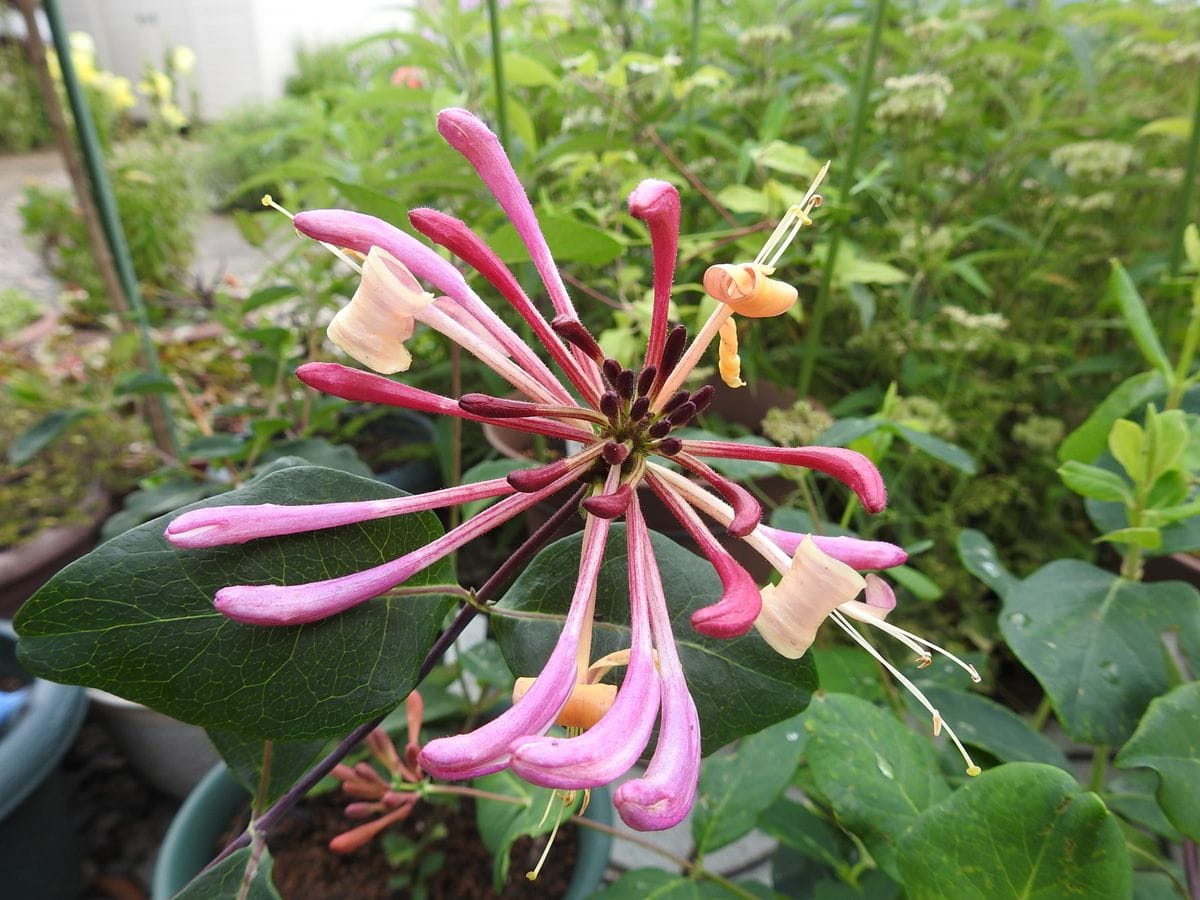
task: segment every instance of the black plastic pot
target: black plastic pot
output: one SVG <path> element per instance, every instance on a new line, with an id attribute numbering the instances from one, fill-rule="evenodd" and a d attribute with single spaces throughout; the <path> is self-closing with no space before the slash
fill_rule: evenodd
<path id="1" fill-rule="evenodd" d="M 16 678 L 28 684 L 29 692 L 24 705 L 0 736 L 0 894 L 22 900 L 61 900 L 78 896 L 81 885 L 80 860 L 68 812 L 67 793 L 57 771 L 59 761 L 70 746 L 84 718 L 88 702 L 83 689 L 30 678 L 16 660 L 16 638 L 9 621 L 0 621 L 0 677 Z"/>

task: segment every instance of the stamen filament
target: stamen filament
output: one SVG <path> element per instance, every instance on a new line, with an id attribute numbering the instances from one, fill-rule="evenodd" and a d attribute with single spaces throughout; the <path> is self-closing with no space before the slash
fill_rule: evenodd
<path id="1" fill-rule="evenodd" d="M 811 224 L 809 213 L 822 203 L 817 191 L 831 166 L 828 160 L 817 174 L 800 202 L 790 207 L 767 240 L 753 262 L 773 269 L 782 255 L 804 225 Z"/>
<path id="2" fill-rule="evenodd" d="M 684 382 L 719 331 L 721 326 L 734 312 L 733 307 L 720 302 L 684 354 L 682 358 L 658 388 L 650 410 L 656 414 Z"/>
<path id="3" fill-rule="evenodd" d="M 898 681 L 908 690 L 929 713 L 938 730 L 944 729 L 967 764 L 967 774 L 974 777 L 982 771 L 973 761 L 970 755 L 952 728 L 944 723 L 937 709 L 933 706 L 920 689 L 891 663 L 847 621 L 840 611 L 834 610 L 829 617 L 874 658 Z"/>

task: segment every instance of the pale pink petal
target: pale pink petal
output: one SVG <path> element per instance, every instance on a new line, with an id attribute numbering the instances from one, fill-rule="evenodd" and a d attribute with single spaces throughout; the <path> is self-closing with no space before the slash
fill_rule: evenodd
<path id="1" fill-rule="evenodd" d="M 458 780 L 477 777 L 501 770 L 509 764 L 511 744 L 521 737 L 545 734 L 569 698 L 578 677 L 578 650 L 584 628 L 591 618 L 597 578 L 610 525 L 607 521 L 589 517 L 583 539 L 579 574 L 567 618 L 555 647 L 532 687 L 509 709 L 495 719 L 468 733 L 434 740 L 425 745 L 419 756 L 421 767 L 436 778 Z"/>
<path id="2" fill-rule="evenodd" d="M 794 659 L 802 656 L 812 644 L 818 629 L 830 613 L 859 594 L 865 587 L 864 578 L 848 566 L 824 554 L 812 540 L 805 540 L 797 550 L 791 567 L 777 586 L 766 586 L 762 592 L 763 607 L 754 626 L 770 646 L 783 656 Z"/>
<path id="3" fill-rule="evenodd" d="M 889 583 L 875 574 L 867 574 L 866 579 L 865 600 L 866 604 L 874 608 L 887 612 L 895 608 L 897 602 L 894 591 Z"/>
<path id="4" fill-rule="evenodd" d="M 885 569 L 905 563 L 909 555 L 902 548 L 889 542 L 866 540 L 848 536 L 827 536 L 788 531 L 761 524 L 758 529 L 791 556 L 803 540 L 810 537 L 824 553 L 858 570 Z"/>

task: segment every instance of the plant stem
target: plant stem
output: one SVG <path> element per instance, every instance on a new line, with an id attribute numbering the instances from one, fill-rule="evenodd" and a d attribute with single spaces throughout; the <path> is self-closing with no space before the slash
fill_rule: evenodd
<path id="1" fill-rule="evenodd" d="M 1192 900 L 1200 900 L 1200 856 L 1196 843 L 1190 839 L 1184 839 L 1182 847 L 1182 852 L 1185 872 L 1189 893 Z"/>
<path id="2" fill-rule="evenodd" d="M 1088 787 L 1091 792 L 1098 793 L 1103 789 L 1108 762 L 1109 747 L 1106 743 L 1095 746 L 1092 762 L 1092 766 Z"/>
<path id="3" fill-rule="evenodd" d="M 690 18 L 690 44 L 688 66 L 688 76 L 694 76 L 698 66 L 701 37 L 701 0 L 692 0 Z M 694 155 L 696 151 L 696 144 L 694 127 L 695 123 L 694 91 L 689 91 L 686 102 L 685 120 L 686 124 L 687 146 L 690 154 Z"/>
<path id="4" fill-rule="evenodd" d="M 842 165 L 839 197 L 842 204 L 847 204 L 855 181 L 855 174 L 865 132 L 869 98 L 888 0 L 876 0 L 872 11 L 871 32 L 866 53 L 859 70 L 855 99 L 855 115 L 849 151 Z M 847 220 L 843 217 L 834 225 L 816 297 L 807 326 L 797 390 L 799 396 L 806 397 L 809 393 L 820 343 L 823 324 L 829 302 L 833 273 Z"/>
<path id="5" fill-rule="evenodd" d="M 1042 731 L 1053 709 L 1049 695 L 1044 695 L 1035 712 L 1032 718 L 1031 727 L 1038 732 Z"/>
<path id="6" fill-rule="evenodd" d="M 1200 78 L 1196 86 L 1196 101 L 1191 124 L 1191 131 L 1185 166 L 1185 173 L 1177 198 L 1174 219 L 1174 234 L 1168 270 L 1170 276 L 1175 277 L 1178 273 L 1182 262 L 1184 246 L 1184 231 L 1189 223 L 1189 214 L 1192 190 L 1200 167 Z"/>
<path id="7" fill-rule="evenodd" d="M 1188 376 L 1200 339 L 1200 275 L 1193 285 L 1191 314 L 1170 388 L 1164 407 L 1165 410 L 1175 409 L 1179 407 L 1188 382 Z"/>
<path id="8" fill-rule="evenodd" d="M 273 755 L 274 741 L 266 740 L 263 744 L 261 771 L 257 795 L 254 800 L 252 807 L 252 816 L 259 816 L 267 806 L 267 799 Z"/>
<path id="9" fill-rule="evenodd" d="M 493 70 L 498 136 L 503 147 L 510 147 L 506 102 L 506 90 L 503 59 L 503 50 L 498 0 L 487 0 Z"/>

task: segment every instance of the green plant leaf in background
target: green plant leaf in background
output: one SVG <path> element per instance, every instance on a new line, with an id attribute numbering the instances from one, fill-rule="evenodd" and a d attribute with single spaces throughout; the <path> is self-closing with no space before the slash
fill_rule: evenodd
<path id="1" fill-rule="evenodd" d="M 511 845 L 519 838 L 549 833 L 556 825 L 556 816 L 560 813 L 563 820 L 572 816 L 582 801 L 583 792 L 576 792 L 571 804 L 565 806 L 559 791 L 530 785 L 507 770 L 475 779 L 473 785 L 480 790 L 517 799 L 521 803 L 511 803 L 483 798 L 475 799 L 476 821 L 480 835 L 493 857 L 494 889 L 501 892 L 508 877 Z"/>
<path id="2" fill-rule="evenodd" d="M 1085 421 L 1065 438 L 1057 451 L 1060 462 L 1074 460 L 1085 463 L 1092 463 L 1104 452 L 1112 426 L 1116 421 L 1134 410 L 1139 410 L 1166 391 L 1166 381 L 1160 371 L 1139 373 L 1125 380 L 1094 408 Z"/>
<path id="3" fill-rule="evenodd" d="M 231 584 L 301 583 L 343 575 L 388 561 L 426 544 L 442 532 L 435 515 L 423 513 L 311 533 L 254 541 L 238 546 L 180 552 L 164 539 L 165 516 L 120 535 L 60 572 L 24 605 L 15 622 L 22 661 L 34 675 L 100 688 L 207 728 L 278 740 L 305 740 L 339 734 L 399 704 L 413 687 L 420 664 L 436 636 L 450 602 L 443 596 L 410 596 L 373 600 L 326 620 L 304 626 L 269 628 L 236 623 L 215 611 L 211 600 L 218 589 Z M 398 497 L 400 492 L 378 482 L 314 466 L 280 470 L 237 490 L 187 507 L 191 509 L 238 504 L 290 504 Z M 455 581 L 449 565 L 443 561 L 409 579 L 407 586 L 440 585 Z"/>
<path id="4" fill-rule="evenodd" d="M 1118 823 L 1096 795 L 1081 790 L 1074 778 L 1058 768 L 1032 763 L 1009 763 L 971 780 L 947 799 L 926 811 L 900 841 L 900 872 L 909 900 L 995 900 L 999 898 L 1038 898 L 1044 900 L 1072 897 L 1089 897 L 1119 900 L 1132 896 L 1132 867 Z"/>
<path id="5" fill-rule="evenodd" d="M 56 440 L 76 422 L 95 412 L 89 409 L 56 410 L 48 414 L 16 438 L 8 449 L 8 464 L 15 466 L 23 465 Z"/>
<path id="6" fill-rule="evenodd" d="M 1057 560 L 1015 585 L 1005 595 L 1000 621 L 1002 633 L 1021 662 L 1034 674 L 1052 701 L 1065 730 L 1074 739 L 1088 743 L 1118 745 L 1130 736 L 1151 699 L 1169 690 L 1170 682 L 1160 632 L 1178 627 L 1186 634 L 1200 633 L 1200 596 L 1192 586 L 1179 582 L 1143 583 L 1126 580 L 1079 560 Z"/>
<path id="7" fill-rule="evenodd" d="M 689 622 L 694 610 L 714 602 L 721 594 L 721 585 L 712 567 L 667 538 L 653 533 L 651 538 L 662 577 L 676 643 L 701 722 L 702 749 L 706 755 L 744 735 L 751 734 L 803 711 L 816 687 L 816 672 L 810 659 L 787 660 L 777 654 L 754 632 L 735 640 L 715 640 L 696 634 Z M 582 537 L 577 535 L 564 538 L 541 552 L 500 601 L 500 608 L 565 616 L 576 582 Z M 593 659 L 630 646 L 625 526 L 613 525 L 597 585 Z M 507 618 L 502 615 L 493 616 L 492 627 L 512 671 L 519 676 L 540 672 L 560 632 L 560 621 Z"/>
<path id="8" fill-rule="evenodd" d="M 1156 772 L 1161 782 L 1157 795 L 1160 805 L 1173 825 L 1193 840 L 1200 840 L 1200 681 L 1178 686 L 1166 694 L 1153 700 L 1134 734 L 1116 757 L 1116 765 L 1126 768 L 1145 767 Z"/>
<path id="9" fill-rule="evenodd" d="M 1107 288 L 1107 299 L 1117 305 L 1138 347 L 1147 363 L 1165 376 L 1170 376 L 1171 367 L 1139 292 L 1119 260 L 1112 260 L 1112 269 Z"/>
<path id="10" fill-rule="evenodd" d="M 1004 597 L 1020 580 L 1004 566 L 994 545 L 983 533 L 973 529 L 965 529 L 960 532 L 956 542 L 956 548 L 960 559 L 967 570 L 994 591 L 999 596 Z"/>
<path id="11" fill-rule="evenodd" d="M 885 872 L 898 877 L 896 851 L 898 839 L 925 809 L 941 800 L 950 790 L 940 771 L 932 743 L 926 738 L 915 734 L 890 713 L 851 695 L 826 694 L 815 697 L 804 718 L 809 735 L 806 750 L 809 769 L 821 794 L 830 802 L 841 825 L 860 836 Z"/>
<path id="12" fill-rule="evenodd" d="M 698 881 L 683 875 L 656 868 L 643 868 L 627 871 L 615 882 L 606 886 L 600 891 L 592 895 L 592 900 L 680 900 L 728 900 L 732 895 L 725 889 L 711 882 Z"/>
<path id="13" fill-rule="evenodd" d="M 560 213 L 541 213 L 538 218 L 547 241 L 556 260 L 563 262 L 574 262 L 597 266 L 602 266 L 614 261 L 623 251 L 625 246 L 607 232 L 595 226 Z M 490 242 L 493 249 L 502 260 L 510 265 L 530 260 L 527 249 L 513 226 L 506 223 L 490 235 Z"/>
<path id="14" fill-rule="evenodd" d="M 756 734 L 744 738 L 732 753 L 710 756 L 702 765 L 697 799 L 692 814 L 692 834 L 697 854 L 706 854 L 729 844 L 746 834 L 754 827 L 759 814 L 774 802 L 791 781 L 805 743 L 801 717 L 797 716 L 778 723 Z"/>

